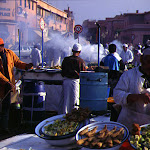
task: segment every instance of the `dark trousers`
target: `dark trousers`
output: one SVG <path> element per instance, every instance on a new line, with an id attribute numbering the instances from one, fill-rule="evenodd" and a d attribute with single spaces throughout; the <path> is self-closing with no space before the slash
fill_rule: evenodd
<path id="1" fill-rule="evenodd" d="M 3 100 L 2 105 L 2 111 L 0 117 L 0 128 L 5 129 L 9 128 L 8 127 L 9 116 L 10 104 L 10 94 L 8 94 L 8 96 Z"/>

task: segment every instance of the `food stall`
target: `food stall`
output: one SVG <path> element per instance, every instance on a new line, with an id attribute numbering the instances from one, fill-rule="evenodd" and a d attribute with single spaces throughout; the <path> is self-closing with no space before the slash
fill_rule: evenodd
<path id="1" fill-rule="evenodd" d="M 57 106 L 60 104 L 62 95 L 62 89 L 63 77 L 61 75 L 61 70 L 59 69 L 35 69 L 27 71 L 26 71 L 22 79 L 24 84 L 27 80 L 30 80 L 32 82 L 43 81 L 44 83 L 46 95 L 45 103 L 45 107 L 46 111 L 54 111 L 58 112 L 59 107 Z M 22 95 L 24 95 L 24 91 L 22 91 Z"/>
<path id="2" fill-rule="evenodd" d="M 32 69 L 27 71 L 23 71 L 21 72 L 22 76 L 22 83 L 21 92 L 21 96 L 23 100 L 22 106 L 23 112 L 23 121 L 27 122 L 30 121 L 38 122 L 43 120 L 46 115 L 52 112 L 59 113 L 60 113 L 61 110 L 62 90 L 63 77 L 61 75 L 61 70 L 59 69 L 51 69 L 44 68 L 40 69 Z M 42 98 L 43 102 L 41 104 L 37 104 L 39 99 L 41 100 Z"/>
<path id="3" fill-rule="evenodd" d="M 3 150 L 8 149 L 12 150 L 15 149 L 26 149 L 33 150 L 31 149 L 40 150 L 55 150 L 53 149 L 62 150 L 68 150 L 79 149 L 83 150 L 87 149 L 87 150 L 91 149 L 89 147 L 87 148 L 82 145 L 81 146 L 77 145 L 76 140 L 78 140 L 83 137 L 78 136 L 82 130 L 83 130 L 87 127 L 89 127 L 89 132 L 96 126 L 98 126 L 98 131 L 101 131 L 103 127 L 107 124 L 109 130 L 113 130 L 113 127 L 117 126 L 117 132 L 121 127 L 125 131 L 123 140 L 122 139 L 121 144 L 115 146 L 116 149 L 120 148 L 119 150 L 121 150 L 121 146 L 124 149 L 128 148 L 132 149 L 128 141 L 126 146 L 125 144 L 128 137 L 129 133 L 127 128 L 124 126 L 118 123 L 112 122 L 110 120 L 110 114 L 104 114 L 99 116 L 95 116 L 89 117 L 83 122 L 81 122 L 80 127 L 76 131 L 74 135 L 68 138 L 69 137 L 62 139 L 64 138 L 58 136 L 58 139 L 55 140 L 54 138 L 49 139 L 49 135 L 43 135 L 44 133 L 44 129 L 47 124 L 49 125 L 54 123 L 57 119 L 63 119 L 63 115 L 66 115 L 64 114 L 60 114 L 62 115 L 58 115 L 51 117 L 50 117 L 42 121 L 36 126 L 35 130 L 35 134 L 24 134 L 18 135 L 8 139 L 1 141 L 0 148 L 1 149 Z M 22 81 L 25 83 L 29 80 L 33 82 L 41 81 L 44 82 L 45 89 L 46 95 L 46 102 L 45 100 L 46 107 L 46 111 L 59 111 L 60 108 L 59 105 L 61 102 L 62 91 L 62 87 L 63 79 L 61 75 L 61 70 L 53 69 L 44 69 L 38 70 L 34 69 L 36 70 L 30 70 L 24 73 Z M 82 88 L 82 90 L 88 87 L 89 85 L 92 86 L 96 83 L 96 88 L 100 83 L 104 84 L 99 86 L 101 87 L 105 85 L 105 95 L 104 97 L 106 104 L 107 102 L 106 98 L 107 92 L 107 75 L 104 73 L 100 73 L 102 76 L 100 80 L 98 77 L 98 80 L 94 77 L 87 80 L 87 78 L 89 74 L 87 71 L 86 75 L 82 76 L 86 79 L 86 87 Z M 67 143 L 64 145 L 65 142 L 69 142 L 70 140 L 68 139 L 71 139 L 71 143 L 73 140 L 73 144 Z M 22 94 L 24 97 L 24 94 L 25 90 L 23 88 Z M 99 102 L 101 104 L 104 102 L 100 99 Z M 84 82 L 80 83 L 83 85 Z M 84 114 L 85 111 L 81 113 Z M 106 80 L 106 84 L 105 84 L 105 80 Z M 91 103 L 92 99 L 90 99 Z M 91 111 L 94 111 L 91 109 L 90 107 Z M 61 140 L 63 141 L 61 144 Z M 104 91 L 101 92 L 104 93 Z M 82 96 L 81 99 L 83 98 Z M 69 135 L 71 134 L 70 132 Z"/>

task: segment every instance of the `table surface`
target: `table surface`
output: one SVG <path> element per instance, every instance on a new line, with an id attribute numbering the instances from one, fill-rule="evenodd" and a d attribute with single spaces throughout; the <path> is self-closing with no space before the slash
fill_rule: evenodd
<path id="1" fill-rule="evenodd" d="M 56 147 L 52 146 L 49 144 L 43 139 L 38 137 L 37 135 L 33 134 L 20 134 L 22 135 L 17 135 L 13 137 L 6 139 L 0 142 L 0 150 L 73 150 L 71 149 L 76 148 L 76 145 L 73 145 L 65 147 Z M 108 116 L 100 116 L 90 119 L 90 123 L 97 121 L 100 121 L 105 122 L 110 121 L 110 117 Z M 130 146 L 128 142 L 128 140 L 121 148 L 120 150 L 133 150 Z M 84 148 L 79 149 L 82 150 L 84 150 Z"/>

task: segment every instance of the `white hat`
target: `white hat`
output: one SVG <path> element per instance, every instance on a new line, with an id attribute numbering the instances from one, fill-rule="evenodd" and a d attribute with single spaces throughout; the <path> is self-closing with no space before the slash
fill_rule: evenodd
<path id="1" fill-rule="evenodd" d="M 128 44 L 123 44 L 124 47 L 128 48 Z"/>
<path id="2" fill-rule="evenodd" d="M 74 44 L 72 49 L 73 51 L 77 51 L 77 52 L 81 51 L 82 47 L 79 43 L 75 43 L 77 44 Z"/>

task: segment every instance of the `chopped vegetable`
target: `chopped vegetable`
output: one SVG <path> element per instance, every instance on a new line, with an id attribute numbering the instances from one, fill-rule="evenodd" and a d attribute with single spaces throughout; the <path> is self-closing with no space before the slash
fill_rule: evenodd
<path id="1" fill-rule="evenodd" d="M 70 122 L 66 120 L 65 120 L 58 119 L 53 122 L 55 123 L 49 124 L 48 125 L 44 127 L 44 132 L 46 135 L 53 136 L 60 136 L 65 135 L 71 133 L 75 131 L 78 125 L 78 123 L 76 122 Z"/>
<path id="2" fill-rule="evenodd" d="M 132 135 L 130 138 L 130 143 L 135 146 L 136 149 L 138 150 L 142 150 L 142 149 L 146 150 L 150 149 L 150 125 L 143 127 L 141 129 L 140 135 Z"/>

